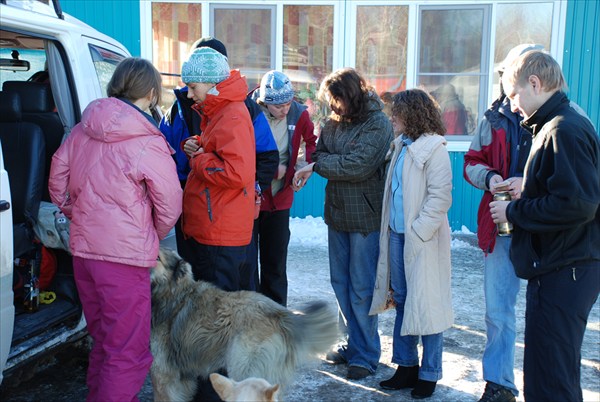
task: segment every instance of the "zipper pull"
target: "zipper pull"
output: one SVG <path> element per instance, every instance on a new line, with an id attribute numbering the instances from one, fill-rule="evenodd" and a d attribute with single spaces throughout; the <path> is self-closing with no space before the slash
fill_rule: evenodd
<path id="1" fill-rule="evenodd" d="M 576 281 L 576 268 L 574 267 L 573 266 L 572 271 L 573 280 Z"/>

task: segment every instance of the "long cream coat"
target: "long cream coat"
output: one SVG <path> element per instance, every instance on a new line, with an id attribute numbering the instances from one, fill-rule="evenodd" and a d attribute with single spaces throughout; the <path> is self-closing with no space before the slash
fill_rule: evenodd
<path id="1" fill-rule="evenodd" d="M 403 202 L 406 232 L 405 237 L 404 260 L 407 285 L 407 293 L 401 335 L 425 335 L 439 333 L 452 326 L 454 320 L 451 296 L 451 271 L 450 248 L 451 238 L 447 212 L 451 205 L 452 173 L 450 161 L 444 137 L 437 135 L 427 134 L 420 137 L 407 148 L 402 174 L 403 182 Z M 391 145 L 391 160 L 386 179 L 380 235 L 380 252 L 378 261 L 376 282 L 370 314 L 374 315 L 384 311 L 390 283 L 389 244 L 390 231 L 389 224 L 391 205 L 391 188 L 393 169 L 403 145 L 399 136 Z"/>

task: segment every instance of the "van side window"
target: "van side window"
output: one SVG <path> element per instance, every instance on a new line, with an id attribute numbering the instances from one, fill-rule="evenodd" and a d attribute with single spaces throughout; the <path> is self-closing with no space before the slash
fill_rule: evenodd
<path id="1" fill-rule="evenodd" d="M 125 56 L 91 44 L 89 46 L 94 66 L 102 91 L 103 97 L 107 97 L 106 87 L 111 78 L 118 63 L 125 58 Z"/>

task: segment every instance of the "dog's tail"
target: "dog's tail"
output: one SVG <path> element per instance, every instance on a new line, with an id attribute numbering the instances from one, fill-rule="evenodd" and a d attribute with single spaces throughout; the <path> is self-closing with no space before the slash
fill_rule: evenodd
<path id="1" fill-rule="evenodd" d="M 303 307 L 297 310 L 293 317 L 295 342 L 300 356 L 307 355 L 313 355 L 326 352 L 338 339 L 337 313 L 323 301 L 316 301 L 307 304 Z"/>

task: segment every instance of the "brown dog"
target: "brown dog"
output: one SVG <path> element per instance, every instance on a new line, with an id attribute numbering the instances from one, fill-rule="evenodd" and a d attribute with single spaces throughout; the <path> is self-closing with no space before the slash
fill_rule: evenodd
<path id="1" fill-rule="evenodd" d="M 337 339 L 337 314 L 324 302 L 312 302 L 300 311 L 291 311 L 258 293 L 250 291 L 226 292 L 206 282 L 194 281 L 190 265 L 172 250 L 161 249 L 157 265 L 152 271 L 152 321 L 151 344 L 154 360 L 151 372 L 154 389 L 155 400 L 189 400 L 194 396 L 198 376 L 208 378 L 209 374 L 225 369 L 229 377 L 237 382 L 251 377 L 263 378 L 272 384 L 284 386 L 289 383 L 296 369 L 313 355 L 326 352 Z"/>

